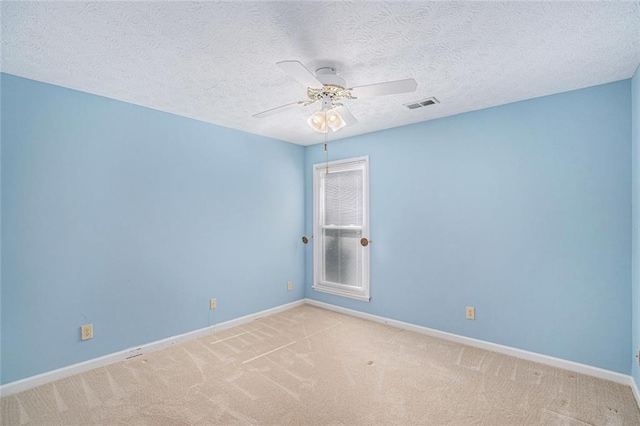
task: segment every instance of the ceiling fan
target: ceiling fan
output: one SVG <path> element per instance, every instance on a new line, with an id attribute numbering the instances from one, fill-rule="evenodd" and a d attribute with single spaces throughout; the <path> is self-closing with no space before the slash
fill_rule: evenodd
<path id="1" fill-rule="evenodd" d="M 318 103 L 322 105 L 321 109 L 310 116 L 307 123 L 316 131 L 325 133 L 330 129 L 334 132 L 345 126 L 354 124 L 358 121 L 343 104 L 337 101 L 344 99 L 355 99 L 366 97 L 412 92 L 416 90 L 417 84 L 413 78 L 348 88 L 344 79 L 337 75 L 337 70 L 331 66 L 326 66 L 316 69 L 315 74 L 311 72 L 299 61 L 290 60 L 276 63 L 281 70 L 289 74 L 307 87 L 307 100 L 294 102 L 270 109 L 252 116 L 256 118 L 262 118 L 300 106 L 307 106 Z"/>

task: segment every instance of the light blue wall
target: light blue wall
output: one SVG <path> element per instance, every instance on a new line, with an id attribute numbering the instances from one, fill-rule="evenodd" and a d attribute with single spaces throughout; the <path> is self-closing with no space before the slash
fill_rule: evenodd
<path id="1" fill-rule="evenodd" d="M 631 323 L 631 165 L 630 80 L 608 84 L 355 137 L 330 144 L 330 160 L 370 155 L 371 259 L 371 302 L 360 302 L 313 291 L 311 246 L 306 248 L 307 297 L 357 310 L 629 374 Z M 312 164 L 324 161 L 321 144 L 306 150 L 306 233 L 312 233 Z M 476 321 L 465 320 L 466 305 L 476 306 Z M 430 114 L 427 108 L 406 114 Z"/>
<path id="2" fill-rule="evenodd" d="M 632 159 L 633 181 L 632 179 L 633 202 L 633 247 L 632 266 L 633 270 L 632 275 L 632 301 L 633 305 L 632 310 L 632 343 L 631 347 L 632 367 L 632 374 L 636 384 L 640 389 L 640 370 L 636 356 L 640 347 L 640 230 L 640 66 L 636 71 L 632 79 L 631 87 L 632 99 L 631 117 L 632 125 L 632 148 L 633 152 Z"/>
<path id="3" fill-rule="evenodd" d="M 312 291 L 312 246 L 301 246 L 300 235 L 311 233 L 311 164 L 325 160 L 321 145 L 304 148 L 120 102 L 1 74 L 1 181 L 1 384 L 292 301 L 304 296 L 371 313 L 588 364 L 628 374 L 631 348 L 631 122 L 629 114 L 633 90 L 634 146 L 638 145 L 638 73 L 632 82 L 624 81 L 375 133 L 330 143 L 330 159 L 369 155 L 371 160 L 372 266 L 372 301 L 366 304 Z M 634 276 L 634 348 L 638 347 L 640 288 Z M 93 322 L 96 338 L 86 342 L 79 341 L 79 325 Z M 476 321 L 464 320 L 464 306 L 476 306 Z M 217 311 L 207 309 L 211 296 L 219 299 Z M 286 292 L 286 280 L 294 280 L 294 291 Z M 634 195 L 638 195 L 638 177 L 634 176 Z"/>
<path id="4" fill-rule="evenodd" d="M 297 300 L 304 296 L 304 249 L 299 237 L 303 234 L 304 185 L 303 170 L 305 148 L 104 98 L 3 74 L 1 78 L 2 92 L 2 379 L 5 383 Z M 79 326 L 93 322 L 95 339 L 81 343 Z M 209 298 L 218 297 L 219 309 L 209 311 Z M 294 291 L 286 291 L 287 280 L 294 280 Z"/>

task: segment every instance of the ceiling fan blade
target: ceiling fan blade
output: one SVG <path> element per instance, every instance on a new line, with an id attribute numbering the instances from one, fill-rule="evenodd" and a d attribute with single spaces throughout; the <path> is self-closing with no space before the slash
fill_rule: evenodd
<path id="1" fill-rule="evenodd" d="M 356 98 L 385 95 L 389 95 L 393 94 L 411 92 L 415 91 L 417 87 L 417 83 L 413 78 L 387 82 L 362 86 L 352 88 L 350 91 L 351 95 Z"/>
<path id="2" fill-rule="evenodd" d="M 356 124 L 358 121 L 348 109 L 343 105 L 339 105 L 334 108 L 336 112 L 338 112 L 346 124 L 348 126 Z"/>
<path id="3" fill-rule="evenodd" d="M 252 117 L 257 118 L 261 118 L 265 117 L 285 111 L 291 109 L 296 106 L 305 104 L 305 102 L 299 101 L 280 106 L 261 112 L 253 115 Z"/>
<path id="4" fill-rule="evenodd" d="M 279 68 L 293 77 L 301 83 L 307 87 L 318 89 L 325 87 L 303 64 L 298 61 L 282 61 L 275 64 L 279 67 Z"/>

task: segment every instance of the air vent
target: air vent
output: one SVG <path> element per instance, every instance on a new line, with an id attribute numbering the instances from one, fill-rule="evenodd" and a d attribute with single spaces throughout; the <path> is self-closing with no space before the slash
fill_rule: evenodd
<path id="1" fill-rule="evenodd" d="M 435 97 L 432 97 L 418 101 L 402 105 L 411 110 L 433 105 L 439 103 L 439 102 Z"/>

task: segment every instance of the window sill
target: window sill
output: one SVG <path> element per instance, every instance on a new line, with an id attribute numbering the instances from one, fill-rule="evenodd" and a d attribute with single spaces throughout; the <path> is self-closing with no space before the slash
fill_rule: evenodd
<path id="1" fill-rule="evenodd" d="M 316 286 L 311 287 L 315 290 L 321 292 L 339 296 L 350 298 L 362 301 L 369 302 L 371 297 L 369 296 L 360 295 L 352 293 L 331 288 L 319 286 Z"/>

